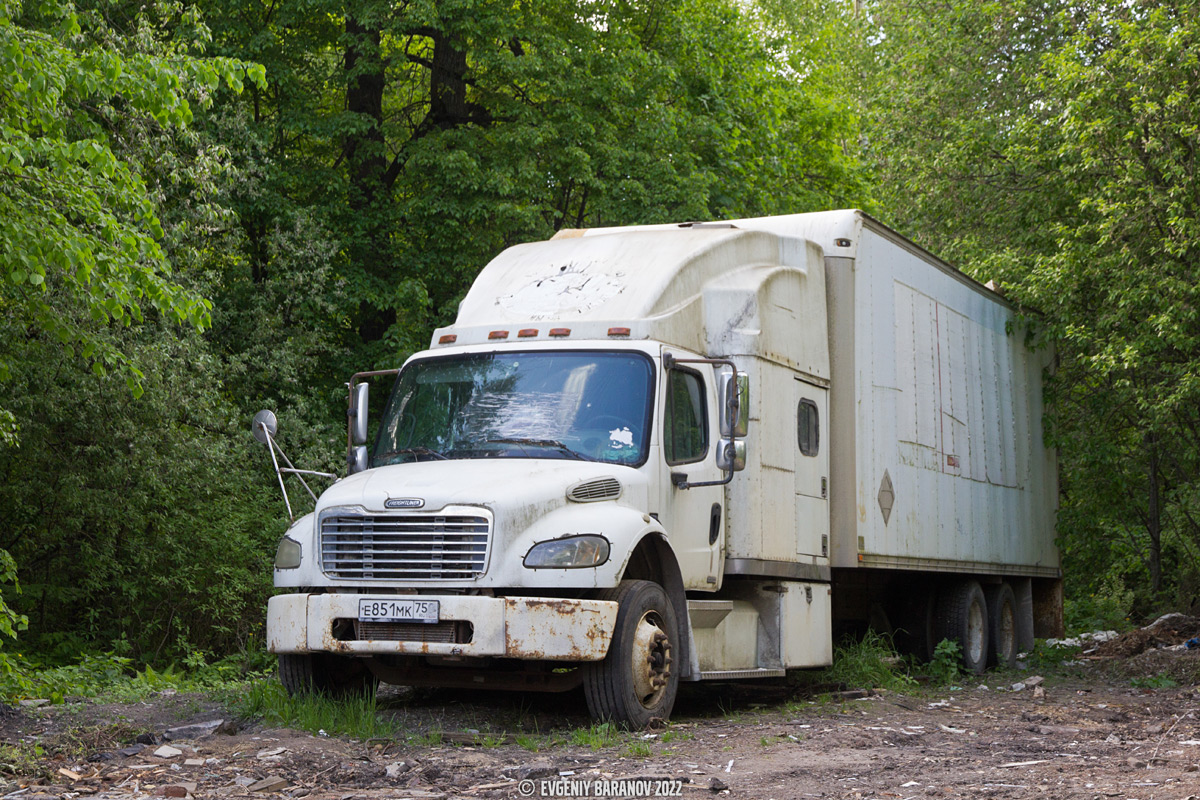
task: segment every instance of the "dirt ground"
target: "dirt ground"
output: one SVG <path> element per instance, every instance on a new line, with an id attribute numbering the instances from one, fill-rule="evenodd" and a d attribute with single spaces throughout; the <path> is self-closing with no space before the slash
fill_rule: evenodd
<path id="1" fill-rule="evenodd" d="M 1200 633 L 1200 620 L 1181 618 L 1105 643 L 1073 664 L 986 674 L 958 688 L 923 688 L 902 694 L 845 692 L 833 698 L 808 696 L 780 685 L 693 688 L 682 694 L 668 729 L 596 736 L 579 695 L 531 696 L 390 690 L 381 703 L 404 731 L 395 739 L 361 741 L 276 729 L 233 718 L 210 698 L 176 694 L 127 705 L 80 704 L 11 710 L 0 722 L 4 743 L 38 742 L 44 755 L 0 765 L 0 796 L 23 798 L 257 797 L 320 800 L 503 798 L 566 796 L 800 798 L 1200 798 L 1200 648 L 1170 650 Z M 170 729 L 209 721 L 209 729 L 163 736 Z M 127 744 L 140 732 L 143 743 Z"/>

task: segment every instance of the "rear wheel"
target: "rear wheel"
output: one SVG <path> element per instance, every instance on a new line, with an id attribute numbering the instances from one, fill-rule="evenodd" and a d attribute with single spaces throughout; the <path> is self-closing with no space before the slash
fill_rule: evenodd
<path id="1" fill-rule="evenodd" d="M 291 696 L 306 693 L 324 694 L 334 697 L 344 697 L 369 693 L 375 690 L 378 680 L 362 659 L 342 656 L 326 653 L 311 653 L 307 654 L 279 654 L 278 659 L 278 673 L 281 682 Z"/>
<path id="2" fill-rule="evenodd" d="M 986 669 L 989 654 L 987 602 L 980 584 L 974 580 L 966 580 L 950 586 L 939 594 L 937 640 L 948 639 L 959 643 L 961 651 L 962 663 L 969 672 L 980 674 Z"/>
<path id="3" fill-rule="evenodd" d="M 601 591 L 596 599 L 616 601 L 619 605 L 613 638 L 605 660 L 586 665 L 584 669 L 584 690 L 589 710 L 594 719 L 612 721 L 632 729 L 643 729 L 655 718 L 666 720 L 670 715 L 678 689 L 678 672 L 674 663 L 676 644 L 679 640 L 678 627 L 674 610 L 663 588 L 656 583 L 640 580 L 625 580 L 613 589 Z"/>
<path id="4" fill-rule="evenodd" d="M 1018 647 L 1016 623 L 1016 606 L 1015 595 L 1010 585 L 1006 583 L 987 587 L 985 592 L 988 615 L 988 631 L 990 643 L 988 665 L 1010 667 L 1015 664 Z"/>

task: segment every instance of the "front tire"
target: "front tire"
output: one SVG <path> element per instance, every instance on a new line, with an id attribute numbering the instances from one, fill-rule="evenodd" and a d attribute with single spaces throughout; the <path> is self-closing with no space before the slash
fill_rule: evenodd
<path id="1" fill-rule="evenodd" d="M 376 689 L 378 681 L 362 659 L 325 653 L 309 653 L 305 654 L 279 654 L 278 659 L 278 673 L 281 682 L 290 696 L 313 693 L 339 698 L 369 694 Z"/>
<path id="2" fill-rule="evenodd" d="M 667 721 L 675 701 L 679 680 L 675 660 L 682 655 L 678 652 L 679 630 L 674 609 L 662 587 L 655 583 L 642 580 L 625 580 L 613 589 L 603 590 L 596 599 L 616 601 L 619 605 L 613 638 L 605 659 L 585 666 L 583 682 L 588 709 L 594 719 L 614 722 L 634 730 L 644 729 L 655 718 Z"/>
<path id="3" fill-rule="evenodd" d="M 987 602 L 980 584 L 974 580 L 966 580 L 948 587 L 946 591 L 939 593 L 938 606 L 938 640 L 948 639 L 959 642 L 963 666 L 971 673 L 980 674 L 986 669 L 989 653 Z"/>

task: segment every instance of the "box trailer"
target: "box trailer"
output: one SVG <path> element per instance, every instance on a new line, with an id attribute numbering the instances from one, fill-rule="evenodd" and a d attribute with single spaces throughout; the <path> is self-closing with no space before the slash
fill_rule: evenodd
<path id="1" fill-rule="evenodd" d="M 765 678 L 831 663 L 835 636 L 873 626 L 922 656 L 944 637 L 959 642 L 967 668 L 980 671 L 1062 628 L 1060 562 L 1054 542 L 1056 455 L 1042 439 L 1042 378 L 1052 352 L 1030 346 L 1013 305 L 858 210 L 704 223 L 561 231 L 552 240 L 507 248 L 483 269 L 463 300 L 456 321 L 399 369 L 352 378 L 347 470 L 285 534 L 275 559 L 275 585 L 287 591 L 269 600 L 267 636 L 288 690 L 347 691 L 378 680 L 405 685 L 567 690 L 582 686 L 592 715 L 636 727 L 670 714 L 679 681 Z M 367 446 L 367 380 L 394 379 L 386 407 Z M 276 452 L 273 417 L 259 415 L 254 430 Z"/>

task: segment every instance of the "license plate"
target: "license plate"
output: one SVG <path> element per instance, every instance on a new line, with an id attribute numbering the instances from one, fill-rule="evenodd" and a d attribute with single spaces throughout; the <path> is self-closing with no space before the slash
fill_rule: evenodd
<path id="1" fill-rule="evenodd" d="M 359 621 L 382 622 L 402 622 L 435 623 L 439 622 L 440 602 L 435 600 L 413 599 L 399 599 L 359 598 L 358 617 Z"/>

